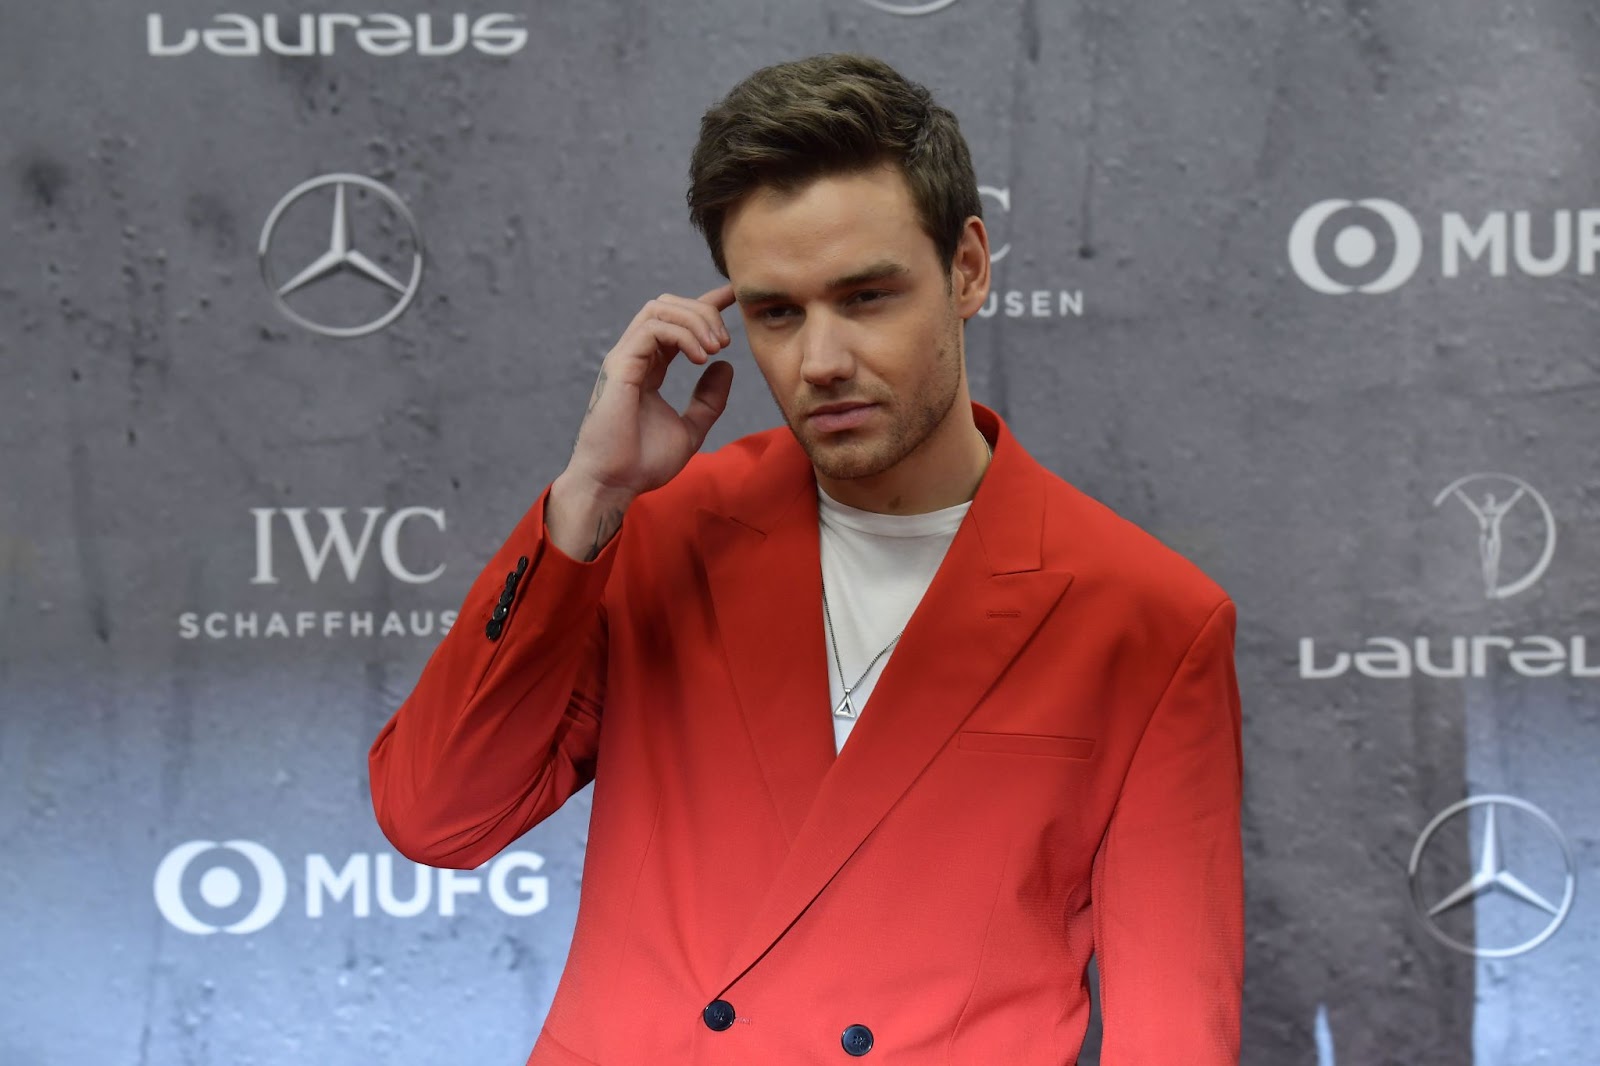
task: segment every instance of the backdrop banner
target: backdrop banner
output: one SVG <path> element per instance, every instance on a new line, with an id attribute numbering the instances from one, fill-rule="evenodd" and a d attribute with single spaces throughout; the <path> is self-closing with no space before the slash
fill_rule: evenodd
<path id="1" fill-rule="evenodd" d="M 1600 964 L 1600 482 L 1594 459 L 1600 403 L 1600 18 L 1592 1 L 1134 4 L 1105 0 L 559 0 L 538 4 L 238 7 L 184 0 L 10 3 L 0 28 L 4 102 L 0 300 L 0 1064 L 521 1064 L 549 1007 L 574 924 L 588 823 L 588 792 L 478 871 L 433 870 L 400 858 L 377 830 L 367 792 L 365 752 L 458 612 L 470 580 L 565 461 L 600 359 L 642 303 L 664 291 L 696 295 L 720 282 L 683 206 L 688 159 L 702 111 L 756 67 L 820 51 L 869 51 L 925 84 L 958 115 L 973 151 L 993 243 L 995 293 L 965 331 L 972 389 L 1044 464 L 1192 558 L 1237 599 L 1245 728 L 1248 945 L 1243 1062 L 1248 1066 L 1522 1066 L 1597 1062 Z M 736 385 L 708 448 L 779 421 L 732 313 Z"/>

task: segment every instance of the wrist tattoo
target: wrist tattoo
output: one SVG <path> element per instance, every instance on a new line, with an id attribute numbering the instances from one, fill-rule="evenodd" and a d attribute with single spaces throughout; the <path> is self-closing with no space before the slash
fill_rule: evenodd
<path id="1" fill-rule="evenodd" d="M 623 513 L 621 509 L 614 509 L 602 514 L 597 521 L 593 543 L 584 560 L 586 562 L 594 561 L 611 538 L 620 529 Z"/>
<path id="2" fill-rule="evenodd" d="M 607 372 L 603 366 L 600 370 L 588 404 L 585 413 L 585 419 L 592 413 L 601 398 L 607 382 Z"/>
<path id="3" fill-rule="evenodd" d="M 603 393 L 607 380 L 607 373 L 603 365 L 598 376 L 573 442 L 573 454 L 575 454 L 583 429 L 597 405 Z"/>

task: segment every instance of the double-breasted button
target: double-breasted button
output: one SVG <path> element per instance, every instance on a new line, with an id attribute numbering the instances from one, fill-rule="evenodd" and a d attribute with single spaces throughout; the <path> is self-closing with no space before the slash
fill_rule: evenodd
<path id="1" fill-rule="evenodd" d="M 735 1019 L 735 1011 L 732 1005 L 724 1000 L 718 999 L 713 1001 L 705 1007 L 702 1013 L 703 1020 L 707 1027 L 714 1031 L 723 1031 L 731 1027 Z"/>
<path id="2" fill-rule="evenodd" d="M 841 1041 L 843 1048 L 849 1055 L 857 1057 L 866 1055 L 872 1048 L 874 1044 L 874 1038 L 870 1029 L 864 1025 L 856 1024 L 850 1026 L 843 1031 Z"/>
<path id="3" fill-rule="evenodd" d="M 502 621 L 509 615 L 509 605 L 503 601 L 500 602 L 492 613 L 492 618 L 498 621 Z"/>
<path id="4" fill-rule="evenodd" d="M 492 641 L 497 640 L 501 636 L 503 629 L 503 622 L 498 619 L 491 619 L 486 626 L 485 632 L 488 639 Z"/>

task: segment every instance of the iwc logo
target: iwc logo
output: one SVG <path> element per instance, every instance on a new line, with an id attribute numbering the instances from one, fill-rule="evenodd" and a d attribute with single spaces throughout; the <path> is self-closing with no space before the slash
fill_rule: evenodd
<path id="1" fill-rule="evenodd" d="M 447 526 L 444 509 L 423 506 L 351 507 L 250 507 L 254 528 L 254 569 L 248 583 L 288 594 L 253 603 L 213 604 L 178 614 L 178 634 L 184 640 L 433 637 L 447 633 L 457 617 L 457 610 L 404 602 L 408 594 L 395 595 L 396 589 L 417 588 L 437 582 L 447 566 L 438 560 Z M 373 603 L 372 578 L 386 582 L 379 602 Z"/>
<path id="2" fill-rule="evenodd" d="M 880 11 L 899 16 L 917 16 L 933 14 L 953 6 L 958 0 L 928 0 L 928 2 L 894 2 L 894 0 L 860 0 L 866 5 Z"/>
<path id="3" fill-rule="evenodd" d="M 1011 192 L 1008 186 L 1004 188 L 980 185 L 978 189 L 980 196 L 990 198 L 1009 216 L 1011 209 Z M 1011 245 L 1009 241 L 996 249 L 992 249 L 990 255 L 991 264 L 998 263 L 1005 259 L 1011 249 Z"/>
<path id="4" fill-rule="evenodd" d="M 993 276 L 993 284 L 984 305 L 978 311 L 978 318 L 1040 319 L 1079 318 L 1085 314 L 1084 290 L 1037 284 L 1026 287 L 1006 285 L 1005 271 L 997 270 Z M 978 192 L 984 204 L 984 212 L 991 234 L 1010 233 L 1012 229 L 1013 194 L 1010 186 L 979 185 Z M 1013 242 L 1008 239 L 990 250 L 990 263 L 998 268 L 1013 251 Z M 995 208 L 1005 216 L 1003 223 L 995 218 Z"/>
<path id="5" fill-rule="evenodd" d="M 1333 199 L 1321 201 L 1305 211 L 1292 227 L 1288 242 L 1289 259 L 1296 273 L 1307 286 L 1323 294 L 1340 295 L 1356 291 L 1367 294 L 1393 292 L 1413 276 L 1422 258 L 1421 230 L 1411 214 L 1393 201 L 1373 198 L 1356 201 Z M 1387 264 L 1375 265 L 1383 248 L 1388 252 Z M 1330 275 L 1330 268 L 1341 277 Z M 1339 224 L 1331 225 L 1337 215 Z"/>
<path id="6" fill-rule="evenodd" d="M 1531 951 L 1556 933 L 1570 913 L 1576 891 L 1576 869 L 1570 845 L 1552 817 L 1531 803 L 1509 795 L 1482 795 L 1452 804 L 1428 823 L 1415 844 L 1408 867 L 1411 904 L 1428 933 L 1453 950 L 1479 958 L 1508 958 Z M 1480 808 L 1481 825 L 1473 832 L 1470 816 L 1465 826 L 1451 827 L 1452 821 Z M 1506 935 L 1507 943 L 1482 943 L 1486 925 L 1494 936 Z M 1463 865 L 1472 866 L 1463 878 Z M 1441 842 L 1453 838 L 1454 847 Z"/>
<path id="7" fill-rule="evenodd" d="M 398 318 L 414 300 L 420 285 L 423 266 L 423 242 L 415 218 L 399 196 L 383 184 L 358 174 L 336 173 L 313 178 L 295 187 L 274 206 L 263 227 L 257 249 L 262 277 L 277 307 L 286 317 L 310 331 L 329 337 L 354 338 L 380 330 Z"/>

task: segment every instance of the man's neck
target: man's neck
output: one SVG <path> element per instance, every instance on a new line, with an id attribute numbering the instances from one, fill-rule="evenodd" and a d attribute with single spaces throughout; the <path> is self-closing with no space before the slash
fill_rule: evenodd
<path id="1" fill-rule="evenodd" d="M 818 484 L 831 498 L 847 506 L 876 513 L 901 515 L 922 514 L 972 500 L 990 459 L 989 446 L 972 418 L 970 401 L 961 396 L 938 428 L 914 451 L 885 472 L 867 477 L 836 480 L 817 473 Z"/>

